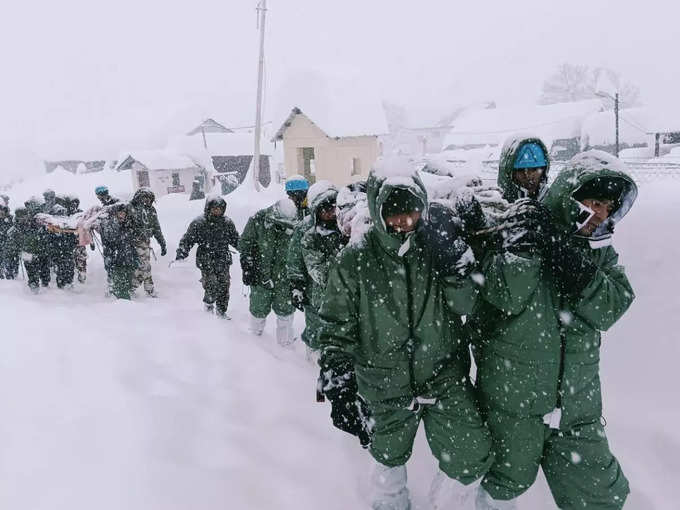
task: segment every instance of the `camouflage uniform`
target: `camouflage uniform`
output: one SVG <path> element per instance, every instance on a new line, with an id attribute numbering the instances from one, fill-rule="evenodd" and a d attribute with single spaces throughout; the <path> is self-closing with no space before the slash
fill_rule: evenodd
<path id="1" fill-rule="evenodd" d="M 155 237 L 161 248 L 161 256 L 166 254 L 166 243 L 161 230 L 156 210 L 152 204 L 155 199 L 153 192 L 148 188 L 139 188 L 130 202 L 130 211 L 135 231 L 135 238 L 134 245 L 137 257 L 137 267 L 134 272 L 133 287 L 136 288 L 143 284 L 145 292 L 150 295 L 154 295 L 154 285 L 151 272 L 151 250 L 150 243 L 151 237 Z M 151 204 L 144 204 L 145 199 L 151 199 Z"/>

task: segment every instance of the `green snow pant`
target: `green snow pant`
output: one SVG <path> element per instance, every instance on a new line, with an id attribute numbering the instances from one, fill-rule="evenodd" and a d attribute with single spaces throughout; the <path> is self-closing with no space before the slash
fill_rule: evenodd
<path id="1" fill-rule="evenodd" d="M 218 312 L 226 312 L 228 307 L 230 292 L 230 280 L 229 265 L 217 269 L 201 270 L 201 281 L 204 291 L 203 303 L 210 304 L 216 303 Z"/>
<path id="2" fill-rule="evenodd" d="M 262 319 L 267 317 L 272 309 L 276 315 L 282 317 L 292 315 L 294 310 L 291 300 L 291 291 L 287 280 L 282 280 L 274 283 L 273 288 L 257 285 L 251 286 L 250 301 L 250 314 L 256 318 Z"/>
<path id="3" fill-rule="evenodd" d="M 534 483 L 540 466 L 543 470 L 556 503 L 560 509 L 616 510 L 622 509 L 629 491 L 628 483 L 617 460 L 611 453 L 603 426 L 597 421 L 577 424 L 566 430 L 554 430 L 545 425 L 541 416 L 522 417 L 491 409 L 488 413 L 488 425 L 493 438 L 496 460 L 481 484 L 494 499 L 505 500 L 516 498 L 523 493 Z"/>
<path id="4" fill-rule="evenodd" d="M 377 462 L 390 467 L 405 465 L 411 455 L 414 441 L 421 419 L 424 423 L 426 436 L 432 453 L 438 461 L 440 469 L 447 475 L 467 485 L 481 478 L 492 464 L 493 460 L 491 436 L 484 424 L 474 400 L 470 385 L 466 381 L 465 386 L 458 384 L 448 388 L 447 394 L 432 405 L 422 405 L 414 411 L 406 407 L 410 404 L 403 399 L 397 399 L 368 404 L 371 412 L 371 417 L 374 422 L 371 434 L 370 452 Z"/>
<path id="5" fill-rule="evenodd" d="M 130 294 L 133 288 L 133 279 L 135 271 L 135 267 L 127 266 L 114 266 L 110 267 L 109 274 L 111 278 L 112 288 L 112 292 L 117 299 L 129 299 L 131 298 Z"/>
<path id="6" fill-rule="evenodd" d="M 308 347 L 312 349 L 319 349 L 319 336 L 321 328 L 321 320 L 318 313 L 318 310 L 314 309 L 311 305 L 307 305 L 304 307 L 305 321 L 305 328 L 301 336 L 301 338 Z"/>

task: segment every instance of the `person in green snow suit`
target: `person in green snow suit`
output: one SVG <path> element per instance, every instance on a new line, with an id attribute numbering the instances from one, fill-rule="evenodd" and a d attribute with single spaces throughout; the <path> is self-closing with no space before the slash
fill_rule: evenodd
<path id="1" fill-rule="evenodd" d="M 346 414 L 345 422 L 353 419 L 351 402 L 346 402 L 345 395 L 357 391 L 371 411 L 371 453 L 377 464 L 371 479 L 373 487 L 372 508 L 408 509 L 410 505 L 406 481 L 406 463 L 410 457 L 417 430 L 422 419 L 432 452 L 439 462 L 440 470 L 432 486 L 431 497 L 435 508 L 458 508 L 444 505 L 468 502 L 475 487 L 492 462 L 490 436 L 478 411 L 468 376 L 469 362 L 467 343 L 461 334 L 463 329 L 461 316 L 471 310 L 477 291 L 462 262 L 471 252 L 463 242 L 463 250 L 448 250 L 449 241 L 443 247 L 427 229 L 428 201 L 423 182 L 400 157 L 384 158 L 369 176 L 367 186 L 368 207 L 373 224 L 360 243 L 351 243 L 341 252 L 338 263 L 331 268 L 320 316 L 324 322 L 320 335 L 321 356 L 320 361 L 323 390 L 333 407 L 332 416 Z"/>
<path id="2" fill-rule="evenodd" d="M 511 203 L 521 198 L 541 199 L 547 189 L 548 174 L 550 169 L 550 160 L 547 148 L 540 138 L 530 135 L 517 135 L 509 138 L 504 144 L 501 151 L 497 181 L 498 186 L 502 190 L 504 199 Z"/>
<path id="3" fill-rule="evenodd" d="M 136 235 L 134 223 L 131 218 L 129 205 L 118 201 L 108 209 L 108 217 L 101 222 L 100 230 L 103 247 L 103 255 L 109 278 L 111 282 L 112 293 L 116 298 L 130 300 L 133 288 L 132 278 L 138 265 L 138 253 L 135 246 Z"/>
<path id="4" fill-rule="evenodd" d="M 225 216 L 226 206 L 225 200 L 219 196 L 206 199 L 203 215 L 198 217 L 191 222 L 180 242 L 176 252 L 176 260 L 185 259 L 195 244 L 199 244 L 196 254 L 196 265 L 201 271 L 201 281 L 204 291 L 203 301 L 207 312 L 212 313 L 216 306 L 217 316 L 223 318 L 229 318 L 226 314 L 229 302 L 230 286 L 230 267 L 233 261 L 229 246 L 238 247 L 239 235 L 232 220 Z"/>
<path id="5" fill-rule="evenodd" d="M 22 260 L 26 271 L 29 289 L 34 292 L 38 292 L 40 285 L 47 287 L 51 279 L 50 268 L 50 256 L 51 252 L 47 230 L 37 222 L 35 215 L 42 212 L 43 202 L 32 196 L 25 204 L 25 208 L 18 208 L 15 212 L 16 217 L 15 224 L 9 229 L 6 244 L 7 257 L 12 260 Z"/>
<path id="6" fill-rule="evenodd" d="M 336 219 L 336 200 L 338 189 L 328 181 L 319 181 L 310 187 L 308 195 L 310 215 L 309 226 L 303 233 L 298 243 L 294 243 L 295 233 L 289 247 L 288 258 L 288 274 L 291 284 L 293 305 L 305 313 L 306 326 L 301 338 L 310 349 L 318 350 L 318 336 L 320 324 L 318 313 L 324 297 L 329 268 L 337 255 L 349 239 L 341 234 Z M 290 262 L 301 261 L 296 265 Z"/>
<path id="7" fill-rule="evenodd" d="M 556 179 L 540 203 L 517 203 L 524 221 L 516 237 L 516 245 L 503 253 L 490 253 L 482 264 L 485 283 L 482 292 L 485 308 L 482 314 L 490 327 L 476 347 L 477 383 L 487 422 L 493 437 L 496 460 L 483 482 L 478 498 L 479 509 L 515 509 L 515 499 L 532 485 L 541 466 L 559 509 L 621 509 L 630 489 L 617 460 L 611 453 L 602 422 L 602 405 L 599 372 L 601 332 L 610 328 L 627 310 L 634 298 L 634 293 L 613 247 L 606 244 L 615 224 L 628 212 L 637 195 L 637 188 L 619 160 L 602 151 L 588 151 L 574 157 Z"/>
<path id="8" fill-rule="evenodd" d="M 13 279 L 17 272 L 14 270 L 16 258 L 11 257 L 6 248 L 8 236 L 8 233 L 14 224 L 14 219 L 10 212 L 9 208 L 0 198 L 0 279 Z"/>
<path id="9" fill-rule="evenodd" d="M 291 301 L 294 307 L 304 312 L 304 306 L 309 304 L 306 287 L 309 277 L 306 271 L 302 251 L 301 242 L 305 233 L 312 225 L 312 216 L 308 215 L 303 218 L 295 228 L 289 242 L 288 250 L 286 256 L 286 267 L 287 277 L 290 283 L 291 297 Z M 310 326 L 307 315 L 305 315 L 305 329 L 301 336 L 304 343 L 309 346 L 307 330 Z"/>
<path id="10" fill-rule="evenodd" d="M 299 202 L 299 208 L 291 198 L 284 198 L 269 207 L 259 211 L 249 219 L 239 241 L 240 262 L 243 275 L 243 283 L 250 286 L 250 296 L 251 332 L 259 336 L 263 332 L 267 317 L 272 310 L 277 318 L 276 334 L 278 343 L 282 346 L 288 346 L 294 341 L 292 327 L 294 309 L 291 299 L 291 291 L 286 268 L 286 258 L 290 240 L 299 221 L 300 213 L 304 200 Z M 308 190 L 307 180 L 301 179 L 296 181 L 289 179 L 285 185 L 290 196 L 294 191 L 297 196 Z"/>

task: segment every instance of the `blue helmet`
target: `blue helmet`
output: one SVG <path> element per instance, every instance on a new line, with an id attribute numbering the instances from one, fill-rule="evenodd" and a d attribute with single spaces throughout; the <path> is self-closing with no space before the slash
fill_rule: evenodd
<path id="1" fill-rule="evenodd" d="M 299 175 L 293 175 L 287 179 L 285 185 L 285 189 L 287 192 L 294 191 L 304 191 L 308 190 L 309 186 L 309 182 L 303 177 Z"/>
<path id="2" fill-rule="evenodd" d="M 529 142 L 522 145 L 519 149 L 514 163 L 513 168 L 517 170 L 526 169 L 547 167 L 548 165 L 545 154 L 542 148 L 538 143 L 533 142 Z"/>
<path id="3" fill-rule="evenodd" d="M 97 186 L 95 189 L 95 194 L 98 195 L 103 195 L 108 194 L 109 191 L 107 186 L 101 185 L 102 186 Z"/>

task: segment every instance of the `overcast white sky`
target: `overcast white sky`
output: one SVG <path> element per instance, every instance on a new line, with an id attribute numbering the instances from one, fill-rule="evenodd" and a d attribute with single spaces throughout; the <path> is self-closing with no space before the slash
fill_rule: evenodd
<path id="1" fill-rule="evenodd" d="M 268 0 L 266 118 L 276 121 L 296 103 L 358 98 L 388 99 L 430 111 L 477 99 L 493 99 L 499 104 L 532 103 L 537 99 L 543 79 L 562 61 L 610 67 L 641 87 L 644 102 L 659 103 L 680 94 L 680 67 L 677 56 L 680 45 L 680 1 L 647 1 L 571 0 L 562 2 L 535 0 L 454 2 L 449 0 Z M 112 158 L 125 149 L 162 147 L 168 135 L 187 131 L 208 115 L 230 126 L 253 124 L 257 60 L 256 0 L 27 0 L 5 3 L 0 21 L 0 173 L 11 174 L 24 164 L 46 158 Z M 347 111 L 356 116 L 360 122 L 361 111 Z"/>

